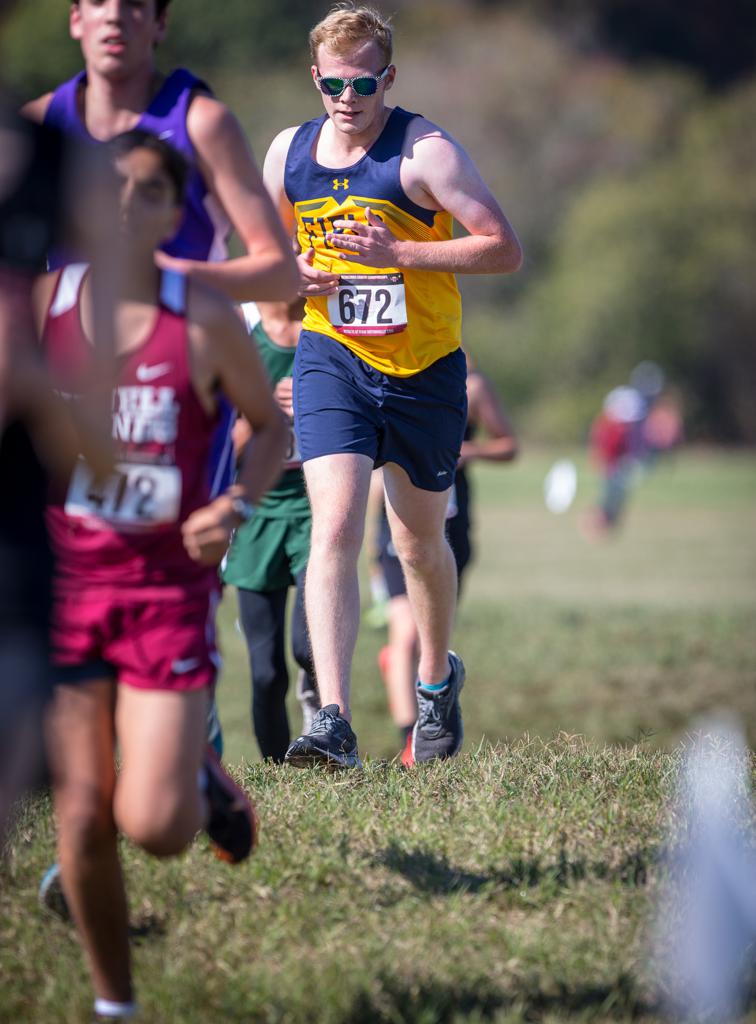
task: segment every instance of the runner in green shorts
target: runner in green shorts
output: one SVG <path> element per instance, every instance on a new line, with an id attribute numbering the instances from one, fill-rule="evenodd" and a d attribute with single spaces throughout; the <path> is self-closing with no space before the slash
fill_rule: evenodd
<path id="1" fill-rule="evenodd" d="M 283 474 L 273 489 L 260 501 L 253 516 L 236 533 L 222 568 L 223 581 L 238 588 L 239 618 L 247 644 L 252 682 L 252 722 L 262 756 L 281 763 L 291 740 L 285 701 L 289 683 L 285 641 L 286 606 L 290 586 L 297 587 L 291 626 L 292 653 L 300 668 L 297 690 L 306 730 L 320 705 L 314 674 L 303 603 L 305 571 L 309 554 L 311 517 L 301 465 L 292 428 L 290 449 Z M 287 416 L 292 417 L 291 374 L 303 311 L 301 301 L 290 306 L 284 303 L 244 304 L 243 310 L 247 324 L 274 387 L 276 398 Z M 241 457 L 250 431 L 242 419 L 235 429 L 235 446 Z"/>

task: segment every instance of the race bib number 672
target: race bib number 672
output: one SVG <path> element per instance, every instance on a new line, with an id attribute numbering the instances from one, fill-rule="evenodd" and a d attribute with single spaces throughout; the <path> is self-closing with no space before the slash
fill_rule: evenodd
<path id="1" fill-rule="evenodd" d="M 338 292 L 328 297 L 328 310 L 330 323 L 346 336 L 374 336 L 392 334 L 404 330 L 407 326 L 407 316 L 404 278 L 402 273 L 340 276 Z"/>

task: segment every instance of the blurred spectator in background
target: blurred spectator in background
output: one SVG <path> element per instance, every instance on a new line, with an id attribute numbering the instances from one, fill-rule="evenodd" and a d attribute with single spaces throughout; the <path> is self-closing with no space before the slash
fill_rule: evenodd
<path id="1" fill-rule="evenodd" d="M 617 529 L 623 517 L 630 492 L 645 472 L 652 467 L 660 453 L 667 452 L 682 442 L 683 435 L 682 418 L 679 399 L 672 390 L 665 390 L 664 372 L 653 362 L 641 362 L 632 372 L 629 383 L 612 389 L 605 398 L 602 409 L 591 425 L 589 443 L 591 458 L 602 476 L 602 487 L 598 503 L 583 520 L 584 531 L 590 538 L 605 535 Z"/>
<path id="2" fill-rule="evenodd" d="M 681 401 L 678 394 L 672 389 L 665 389 L 652 405 L 643 424 L 643 439 L 645 448 L 644 463 L 645 468 L 652 468 L 658 456 L 670 452 L 682 443 L 684 436 Z"/>

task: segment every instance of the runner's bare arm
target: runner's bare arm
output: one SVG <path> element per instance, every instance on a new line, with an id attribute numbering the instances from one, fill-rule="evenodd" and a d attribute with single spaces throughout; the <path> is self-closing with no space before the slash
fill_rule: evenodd
<path id="1" fill-rule="evenodd" d="M 294 127 L 281 132 L 273 141 L 265 158 L 263 174 L 265 185 L 272 199 L 287 233 L 293 238 L 295 234 L 295 220 L 294 211 L 285 191 L 284 181 L 285 165 L 289 147 L 298 128 Z M 314 249 L 298 253 L 296 260 L 299 273 L 299 288 L 298 292 L 299 296 L 330 294 L 338 291 L 338 276 L 313 267 Z"/>
<path id="2" fill-rule="evenodd" d="M 53 92 L 48 92 L 35 99 L 30 101 L 23 105 L 20 111 L 21 115 L 30 120 L 41 124 L 44 120 L 48 108 L 53 96 Z"/>
<path id="3" fill-rule="evenodd" d="M 239 416 L 236 420 L 232 429 L 232 440 L 236 459 L 239 461 L 253 435 L 253 430 L 245 417 Z M 281 410 L 291 423 L 293 416 L 292 389 L 292 377 L 285 377 L 278 381 L 273 392 L 275 400 Z"/>
<path id="4" fill-rule="evenodd" d="M 45 275 L 22 297 L 19 293 L 20 276 L 16 277 L 10 289 L 5 287 L 5 278 L 0 271 L 0 346 L 6 371 L 3 375 L 6 392 L 3 403 L 7 416 L 18 416 L 26 424 L 38 455 L 49 471 L 67 480 L 79 454 L 86 453 L 98 478 L 105 477 L 112 467 L 112 450 L 109 430 L 95 430 L 87 415 L 88 408 L 74 409 L 56 394 L 37 342 L 37 326 L 44 318 L 44 313 L 39 317 L 36 309 L 49 304 L 57 274 Z"/>
<path id="5" fill-rule="evenodd" d="M 461 448 L 461 462 L 465 463 L 475 459 L 490 461 L 512 461 L 517 457 L 519 448 L 512 426 L 502 403 L 493 385 L 487 377 L 478 371 L 473 371 L 469 374 L 467 387 L 468 401 L 468 421 L 482 428 L 486 436 L 463 441 Z"/>
<path id="6" fill-rule="evenodd" d="M 270 146 L 266 155 L 263 166 L 263 177 L 264 183 L 281 220 L 287 234 L 291 237 L 295 231 L 295 218 L 293 208 L 286 195 L 284 179 L 286 159 L 291 142 L 298 129 L 296 126 L 288 128 L 275 137 Z"/>
<path id="7" fill-rule="evenodd" d="M 55 394 L 37 345 L 34 312 L 34 290 L 29 277 L 25 274 L 0 268 L 0 437 L 5 424 L 16 419 L 22 420 L 29 431 L 39 458 L 50 469 L 59 471 L 64 475 L 70 471 L 78 453 L 77 434 L 62 402 Z"/>
<path id="8" fill-rule="evenodd" d="M 432 270 L 462 274 L 487 274 L 510 273 L 518 270 L 522 262 L 522 250 L 515 232 L 472 161 L 460 145 L 436 126 L 422 118 L 416 118 L 409 127 L 402 158 L 401 181 L 406 194 L 421 207 L 450 213 L 467 232 L 466 236 L 445 241 L 423 242 L 397 239 L 383 221 L 371 211 L 367 210 L 367 224 L 343 221 L 334 222 L 335 229 L 349 229 L 350 235 L 328 234 L 328 241 L 342 250 L 343 258 L 374 267 Z"/>
<path id="9" fill-rule="evenodd" d="M 272 392 L 267 373 L 257 350 L 238 321 L 231 317 L 226 331 L 214 330 L 211 339 L 219 388 L 244 418 L 253 433 L 246 446 L 244 464 L 240 472 L 239 484 L 248 500 L 255 503 L 267 492 L 280 474 L 282 462 L 288 443 L 288 425 Z"/>
<path id="10" fill-rule="evenodd" d="M 207 405 L 214 401 L 214 392 L 221 391 L 238 410 L 252 429 L 252 435 L 246 445 L 238 482 L 209 505 L 194 512 L 182 526 L 185 547 L 191 557 L 204 564 L 217 564 L 225 553 L 232 530 L 240 523 L 233 507 L 233 498 L 240 497 L 254 504 L 268 491 L 280 474 L 288 442 L 288 426 L 273 397 L 267 375 L 257 352 L 233 308 L 222 297 L 194 287 L 190 293 L 189 326 L 193 379 L 201 399 Z"/>
<path id="11" fill-rule="evenodd" d="M 263 184 L 262 178 L 239 122 L 227 107 L 207 95 L 198 95 L 192 101 L 187 118 L 187 130 L 197 153 L 200 171 L 210 191 L 225 211 L 247 251 L 245 255 L 222 262 L 205 263 L 159 255 L 159 264 L 182 270 L 192 279 L 213 286 L 237 302 L 264 299 L 289 301 L 297 292 L 298 278 L 290 243 Z"/>

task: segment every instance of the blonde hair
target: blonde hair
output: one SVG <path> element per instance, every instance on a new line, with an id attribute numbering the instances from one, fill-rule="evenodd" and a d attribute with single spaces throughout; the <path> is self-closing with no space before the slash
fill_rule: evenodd
<path id="1" fill-rule="evenodd" d="M 344 56 L 367 42 L 372 41 L 376 43 L 387 66 L 392 61 L 392 32 L 390 20 L 382 16 L 376 9 L 347 0 L 334 5 L 324 19 L 314 26 L 309 35 L 310 52 L 313 62 L 317 62 L 318 49 L 322 45 L 330 52 L 339 56 Z"/>

